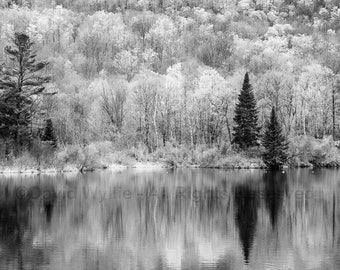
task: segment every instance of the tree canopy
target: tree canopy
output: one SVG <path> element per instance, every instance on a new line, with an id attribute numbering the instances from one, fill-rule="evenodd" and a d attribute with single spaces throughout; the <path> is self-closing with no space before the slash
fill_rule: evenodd
<path id="1" fill-rule="evenodd" d="M 96 140 L 113 140 L 125 145 L 134 146 L 148 142 L 151 150 L 171 142 L 193 146 L 201 144 L 220 147 L 238 139 L 233 138 L 233 127 L 238 127 L 239 107 L 238 92 L 242 85 L 245 72 L 249 72 L 254 100 L 256 104 L 257 126 L 264 126 L 273 105 L 277 107 L 277 117 L 284 135 L 288 140 L 300 135 L 307 135 L 319 138 L 331 135 L 336 139 L 340 134 L 339 77 L 338 70 L 340 15 L 339 1 L 197 1 L 114 1 L 66 0 L 54 1 L 26 0 L 26 1 L 0 1 L 0 59 L 3 84 L 0 91 L 3 97 L 0 102 L 16 87 L 12 84 L 19 72 L 15 46 L 12 40 L 17 32 L 29 37 L 31 55 L 37 62 L 26 65 L 35 75 L 34 81 L 27 78 L 23 86 L 24 92 L 33 94 L 21 106 L 40 103 L 42 116 L 32 112 L 26 116 L 32 120 L 25 120 L 24 111 L 20 117 L 21 121 L 31 123 L 32 131 L 44 125 L 46 119 L 52 119 L 55 134 L 60 143 L 77 143 Z M 1 121 L 14 121 L 4 111 L 1 115 Z M 0 132 L 14 136 L 15 130 L 2 128 Z M 43 96 L 42 92 L 59 92 L 53 97 Z M 254 126 L 249 145 L 256 143 Z M 44 78 L 47 74 L 52 74 L 49 83 Z M 102 100 L 105 96 L 112 100 L 107 104 Z M 6 106 L 1 106 L 2 110 L 14 110 Z M 40 52 L 34 58 L 34 50 Z M 23 130 L 30 131 L 22 123 Z M 11 97 L 11 104 L 17 98 Z M 145 89 L 146 95 L 141 95 Z M 255 119 L 250 124 L 255 125 Z"/>

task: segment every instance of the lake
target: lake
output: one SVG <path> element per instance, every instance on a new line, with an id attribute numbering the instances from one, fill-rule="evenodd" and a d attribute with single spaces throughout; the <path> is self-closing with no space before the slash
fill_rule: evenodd
<path id="1" fill-rule="evenodd" d="M 57 269 L 64 270 L 159 269 L 340 269 L 340 171 L 328 169 L 304 169 L 273 172 L 258 170 L 173 169 L 146 170 L 129 169 L 121 172 L 105 171 L 83 174 L 0 176 L 0 269 Z"/>

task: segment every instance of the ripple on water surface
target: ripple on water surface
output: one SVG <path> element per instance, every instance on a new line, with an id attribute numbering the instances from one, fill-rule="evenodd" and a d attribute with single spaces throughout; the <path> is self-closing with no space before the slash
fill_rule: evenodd
<path id="1" fill-rule="evenodd" d="M 282 172 L 267 172 L 263 170 L 231 170 L 185 169 L 173 170 L 163 169 L 159 170 L 143 170 L 107 171 L 82 175 L 0 176 L 0 269 L 51 269 L 55 270 L 90 269 L 148 269 L 295 269 L 340 269 L 340 170 L 289 170 Z"/>

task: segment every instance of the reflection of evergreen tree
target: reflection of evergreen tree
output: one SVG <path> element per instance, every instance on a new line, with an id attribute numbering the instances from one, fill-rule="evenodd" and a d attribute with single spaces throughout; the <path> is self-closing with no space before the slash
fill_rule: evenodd
<path id="1" fill-rule="evenodd" d="M 51 201 L 48 201 L 44 203 L 44 208 L 46 215 L 46 219 L 49 224 L 51 221 L 53 210 L 54 205 L 53 204 Z"/>
<path id="2" fill-rule="evenodd" d="M 50 223 L 52 218 L 54 206 L 56 202 L 56 193 L 53 187 L 46 190 L 45 189 L 44 194 L 47 194 L 42 198 L 44 199 L 43 204 L 47 223 Z"/>
<path id="3" fill-rule="evenodd" d="M 283 198 L 286 192 L 287 186 L 287 176 L 279 171 L 268 171 L 264 176 L 265 187 L 264 194 L 265 203 L 270 219 L 273 229 L 276 227 L 277 222 L 279 213 L 281 209 Z"/>
<path id="4" fill-rule="evenodd" d="M 46 265 L 46 259 L 49 251 L 45 249 L 36 247 L 32 245 L 33 238 L 36 233 L 32 227 L 32 222 L 36 217 L 34 214 L 34 208 L 38 206 L 40 210 L 40 204 L 36 203 L 35 199 L 37 195 L 42 194 L 39 186 L 33 186 L 27 189 L 8 187 L 9 186 L 0 185 L 0 245 L 2 248 L 2 252 L 12 260 L 17 265 L 15 269 L 28 269 L 26 265 L 30 265 L 30 269 L 40 269 L 42 265 Z M 43 196 L 43 204 L 46 215 L 47 221 L 50 220 L 56 200 L 56 194 L 49 187 L 48 191 L 51 196 Z M 47 190 L 43 190 L 44 194 L 47 194 Z M 0 267 L 2 269 L 3 263 Z"/>
<path id="5" fill-rule="evenodd" d="M 234 193 L 235 213 L 235 221 L 239 231 L 239 236 L 242 246 L 246 263 L 250 262 L 249 261 L 249 257 L 252 246 L 254 239 L 256 230 L 257 218 L 258 194 L 250 187 L 246 185 L 240 185 L 235 187 Z"/>
<path id="6" fill-rule="evenodd" d="M 0 201 L 0 236 L 2 249 L 8 249 L 6 251 L 17 258 L 18 269 L 23 269 L 24 261 L 23 257 L 23 253 L 24 235 L 28 228 L 29 212 L 29 204 L 27 200 L 21 197 L 16 194 L 8 193 L 6 197 Z"/>

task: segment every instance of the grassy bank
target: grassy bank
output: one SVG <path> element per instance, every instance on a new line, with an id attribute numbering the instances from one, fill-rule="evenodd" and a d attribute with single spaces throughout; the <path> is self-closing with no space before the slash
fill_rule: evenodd
<path id="1" fill-rule="evenodd" d="M 164 147 L 159 148 L 152 153 L 148 153 L 147 149 L 142 145 L 128 149 L 120 149 L 110 142 L 93 142 L 86 146 L 76 145 L 68 145 L 53 149 L 46 145 L 41 145 L 33 147 L 31 151 L 27 151 L 18 157 L 9 156 L 7 159 L 0 162 L 0 172 L 5 173 L 17 173 L 19 172 L 26 173 L 83 171 L 95 170 L 108 168 L 113 169 L 120 169 L 128 167 L 142 167 L 146 168 L 165 167 L 192 167 L 215 168 L 231 169 L 244 168 L 266 168 L 261 158 L 261 148 L 254 148 L 247 151 L 238 151 L 229 145 L 225 145 L 219 149 L 215 147 L 211 148 L 204 146 L 199 146 L 191 148 L 180 145 L 174 145 L 169 143 Z M 340 167 L 340 151 L 335 145 L 333 141 L 329 138 L 320 140 L 309 137 L 302 136 L 296 137 L 290 141 L 288 166 L 295 167 L 307 167 L 311 166 L 328 167 Z"/>
<path id="2" fill-rule="evenodd" d="M 152 153 L 148 153 L 147 148 L 142 145 L 128 149 L 117 149 L 111 142 L 96 142 L 85 146 L 75 145 L 67 145 L 54 150 L 43 150 L 37 149 L 32 152 L 27 151 L 18 157 L 11 157 L 7 160 L 0 161 L 0 172 L 56 172 L 79 171 L 86 171 L 110 168 L 112 169 L 128 167 L 149 167 L 194 167 L 217 168 L 265 168 L 260 156 L 254 155 L 254 151 L 244 152 L 238 152 L 234 151 L 229 147 L 220 149 L 201 146 L 193 148 L 168 144 L 164 147 L 158 149 Z"/>

